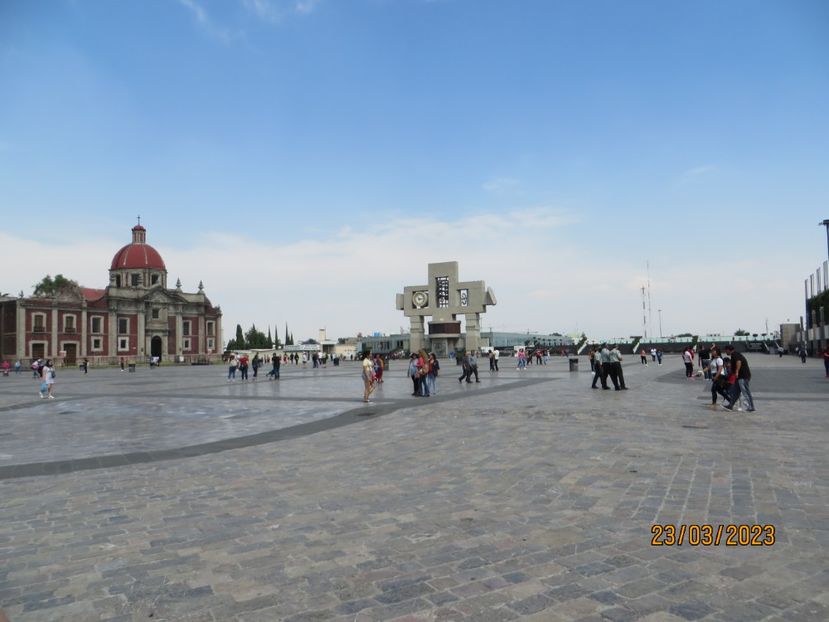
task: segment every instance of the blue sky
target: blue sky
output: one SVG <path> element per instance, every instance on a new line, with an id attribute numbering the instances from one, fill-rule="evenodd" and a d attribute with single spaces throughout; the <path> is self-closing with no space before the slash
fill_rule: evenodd
<path id="1" fill-rule="evenodd" d="M 802 281 L 826 256 L 825 235 L 815 224 L 829 216 L 829 4 L 822 2 L 586 2 L 455 0 L 150 0 L 138 3 L 85 0 L 30 2 L 0 2 L 0 242 L 9 252 L 39 252 L 45 261 L 0 267 L 0 290 L 26 289 L 44 273 L 62 271 L 90 286 L 105 284 L 109 258 L 126 240 L 138 213 L 148 228 L 148 241 L 163 253 L 172 281 L 180 275 L 187 289 L 202 279 L 231 326 L 289 321 L 305 337 L 324 325 L 334 335 L 397 330 L 405 322 L 393 308 L 394 292 L 423 279 L 427 262 L 458 259 L 463 279 L 485 279 L 500 298 L 483 323 L 507 330 L 582 331 L 601 337 L 642 333 L 640 288 L 650 261 L 654 325 L 657 306 L 664 309 L 665 333 L 763 329 L 802 313 Z"/>

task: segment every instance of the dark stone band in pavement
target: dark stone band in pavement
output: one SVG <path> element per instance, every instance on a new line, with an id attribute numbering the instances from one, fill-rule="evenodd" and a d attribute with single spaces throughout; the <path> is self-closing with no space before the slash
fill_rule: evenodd
<path id="1" fill-rule="evenodd" d="M 331 417 L 260 433 L 170 449 L 124 453 L 73 459 L 0 466 L 0 480 L 55 475 L 87 470 L 112 468 L 137 464 L 189 458 L 292 439 L 338 428 L 396 412 L 403 409 L 421 406 L 420 400 L 399 399 L 373 403 L 369 406 L 363 405 Z M 522 388 L 552 381 L 552 377 L 522 380 L 476 390 L 474 395 L 479 396 Z M 450 393 L 428 398 L 430 403 L 450 402 L 468 397 L 467 393 Z M 292 397 L 290 401 L 314 400 L 319 401 L 332 401 L 331 398 L 302 398 Z M 275 397 L 244 398 L 279 400 Z M 192 395 L 193 398 L 204 399 L 211 396 Z M 214 399 L 228 399 L 225 395 Z M 187 394 L 176 397 L 187 398 Z M 19 408 L 18 405 L 5 408 Z M 70 397 L 63 401 L 74 399 Z"/>

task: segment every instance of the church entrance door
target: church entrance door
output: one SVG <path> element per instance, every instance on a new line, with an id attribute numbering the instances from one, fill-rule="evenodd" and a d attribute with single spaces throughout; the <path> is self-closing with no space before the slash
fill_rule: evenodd
<path id="1" fill-rule="evenodd" d="M 162 340 L 160 336 L 154 336 L 151 341 L 151 357 L 158 357 L 159 362 L 161 360 L 162 352 Z"/>
<path id="2" fill-rule="evenodd" d="M 64 344 L 65 357 L 64 361 L 66 365 L 75 365 L 77 358 L 77 345 L 73 343 L 71 344 Z"/>

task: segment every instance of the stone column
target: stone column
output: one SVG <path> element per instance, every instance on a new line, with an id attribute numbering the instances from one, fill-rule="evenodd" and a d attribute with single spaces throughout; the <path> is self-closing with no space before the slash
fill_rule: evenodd
<path id="1" fill-rule="evenodd" d="M 206 324 L 204 315 L 199 315 L 199 335 L 197 351 L 198 355 L 202 355 L 206 353 L 206 337 L 205 333 L 206 329 Z"/>
<path id="2" fill-rule="evenodd" d="M 26 316 L 27 310 L 22 300 L 18 300 L 16 304 L 16 341 L 17 357 L 22 361 L 28 357 L 26 350 Z"/>
<path id="3" fill-rule="evenodd" d="M 117 347 L 117 340 L 118 336 L 117 331 L 117 313 L 114 309 L 109 309 L 108 322 L 109 326 L 108 331 L 108 356 L 113 359 L 118 360 L 119 354 Z"/>
<path id="4" fill-rule="evenodd" d="M 215 327 L 214 344 L 215 344 L 214 351 L 216 353 L 223 354 L 223 346 L 222 331 L 221 326 L 222 316 L 218 315 L 216 319 Z M 273 337 L 276 338 L 277 334 Z"/>
<path id="5" fill-rule="evenodd" d="M 421 316 L 410 316 L 410 352 L 417 352 L 423 347 L 424 337 L 424 318 Z"/>
<path id="6" fill-rule="evenodd" d="M 55 302 L 53 305 L 51 316 L 51 337 L 50 342 L 51 354 L 51 358 L 57 358 L 58 354 L 58 334 L 59 330 L 58 321 L 58 310 Z M 48 353 L 47 358 L 50 356 Z"/>
<path id="7" fill-rule="evenodd" d="M 85 299 L 82 304 L 81 319 L 81 338 L 80 357 L 82 358 L 87 356 L 88 328 L 87 304 Z"/>
<path id="8" fill-rule="evenodd" d="M 175 356 L 179 356 L 182 352 L 183 346 L 183 320 L 180 310 L 176 315 L 176 333 Z M 191 338 L 192 341 L 192 335 Z"/>
<path id="9" fill-rule="evenodd" d="M 149 352 L 146 337 L 146 306 L 144 311 L 139 310 L 137 314 L 137 343 L 138 351 L 137 353 L 139 357 L 143 357 Z"/>
<path id="10" fill-rule="evenodd" d="M 478 350 L 480 347 L 480 313 L 467 313 L 465 315 L 466 333 L 465 346 L 467 350 Z"/>

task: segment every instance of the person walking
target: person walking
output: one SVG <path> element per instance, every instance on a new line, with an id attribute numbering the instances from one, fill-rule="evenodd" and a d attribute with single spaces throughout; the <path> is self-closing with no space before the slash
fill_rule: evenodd
<path id="1" fill-rule="evenodd" d="M 48 359 L 45 363 L 41 370 L 42 383 L 40 389 L 40 395 L 41 399 L 49 398 L 47 399 L 55 399 L 53 392 L 53 387 L 55 382 L 56 374 L 52 360 Z"/>
<path id="2" fill-rule="evenodd" d="M 701 346 L 698 353 L 699 363 L 701 368 L 705 379 L 709 379 L 710 377 L 709 370 L 711 358 L 711 351 L 714 347 L 713 343 L 710 349 L 706 349 Z"/>
<path id="3" fill-rule="evenodd" d="M 470 354 L 469 359 L 470 373 L 468 378 L 471 378 L 471 375 L 474 374 L 476 383 L 479 383 L 478 367 L 477 358 L 476 352 L 473 350 Z"/>
<path id="4" fill-rule="evenodd" d="M 15 375 L 19 375 L 21 373 L 22 369 L 22 365 L 20 359 L 16 360 L 14 365 Z"/>
<path id="5" fill-rule="evenodd" d="M 646 348 L 642 348 L 640 354 L 640 360 L 641 364 L 646 366 L 648 365 L 647 358 L 647 353 L 645 349 Z"/>
<path id="6" fill-rule="evenodd" d="M 597 352 L 595 347 L 591 347 L 588 356 L 591 368 L 591 373 L 595 373 L 596 360 L 596 356 Z"/>
<path id="7" fill-rule="evenodd" d="M 616 343 L 610 352 L 611 363 L 612 367 L 611 369 L 612 379 L 615 375 L 614 384 L 616 390 L 627 390 L 624 379 L 622 365 L 623 357 L 617 343 Z"/>
<path id="8" fill-rule="evenodd" d="M 495 371 L 499 373 L 499 351 L 496 349 L 494 349 L 495 367 Z"/>
<path id="9" fill-rule="evenodd" d="M 686 378 L 692 379 L 693 375 L 693 364 L 694 356 L 690 346 L 685 348 L 682 355 L 683 361 L 685 365 Z"/>
<path id="10" fill-rule="evenodd" d="M 261 365 L 261 360 L 258 355 L 258 353 L 256 353 L 251 363 L 253 371 L 253 380 L 256 380 L 258 374 L 258 370 Z"/>
<path id="11" fill-rule="evenodd" d="M 663 352 L 661 349 L 657 348 L 656 353 L 656 359 L 660 367 L 662 364 Z"/>
<path id="12" fill-rule="evenodd" d="M 375 384 L 382 384 L 383 382 L 384 362 L 383 357 L 378 354 L 376 354 L 374 358 Z"/>
<path id="13" fill-rule="evenodd" d="M 241 376 L 241 380 L 246 381 L 248 380 L 249 359 L 247 355 L 245 353 L 239 357 L 239 368 Z"/>
<path id="14" fill-rule="evenodd" d="M 418 357 L 416 353 L 412 353 L 410 357 L 410 361 L 408 369 L 408 373 L 413 382 L 413 391 L 412 396 L 420 396 L 420 378 L 418 374 L 418 367 L 417 365 Z"/>
<path id="15" fill-rule="evenodd" d="M 517 359 L 518 359 L 517 364 L 517 369 L 522 371 L 525 369 L 527 362 L 527 357 L 525 352 L 523 348 L 519 348 Z"/>
<path id="16" fill-rule="evenodd" d="M 235 381 L 237 366 L 238 368 L 238 360 L 235 355 L 236 354 L 231 354 L 228 360 L 228 374 L 227 381 Z"/>
<path id="17" fill-rule="evenodd" d="M 717 406 L 717 395 L 722 396 L 724 403 L 728 403 L 729 399 L 728 394 L 728 385 L 724 362 L 717 347 L 713 346 L 710 354 L 709 369 L 708 376 L 711 380 L 711 395 L 712 399 L 711 408 L 716 410 Z"/>
<path id="18" fill-rule="evenodd" d="M 468 383 L 472 383 L 470 378 L 472 371 L 469 358 L 469 353 L 465 352 L 462 358 L 461 367 L 462 365 L 462 375 L 458 378 L 459 383 L 463 382 L 464 380 Z"/>
<path id="19" fill-rule="evenodd" d="M 277 356 L 273 356 L 271 360 L 272 366 L 272 370 L 268 372 L 266 377 L 270 379 L 278 380 L 280 376 L 281 357 Z"/>
<path id="20" fill-rule="evenodd" d="M 489 371 L 494 373 L 495 369 L 495 351 L 494 349 L 489 352 L 488 356 L 489 364 Z"/>
<path id="21" fill-rule="evenodd" d="M 829 378 L 829 344 L 823 349 L 823 359 L 825 370 L 826 378 Z"/>
<path id="22" fill-rule="evenodd" d="M 799 352 L 802 364 L 806 364 L 807 357 L 808 355 L 808 351 L 805 345 L 804 345 L 800 347 L 800 352 Z"/>
<path id="23" fill-rule="evenodd" d="M 600 354 L 600 358 L 603 380 L 603 389 L 608 389 L 607 382 L 607 378 L 610 377 L 615 389 L 619 391 L 619 386 L 615 368 L 612 364 L 610 349 L 606 343 L 601 345 Z"/>
<path id="24" fill-rule="evenodd" d="M 370 351 L 366 351 L 363 356 L 361 377 L 364 385 L 364 392 L 363 399 L 364 403 L 370 403 L 370 394 L 374 391 L 375 385 L 374 363 L 373 362 Z"/>
<path id="25" fill-rule="evenodd" d="M 749 385 L 751 378 L 751 372 L 746 358 L 740 353 L 735 350 L 733 345 L 728 345 L 725 349 L 731 360 L 731 372 L 736 378 L 729 400 L 729 404 L 724 404 L 725 409 L 732 410 L 734 405 L 742 395 L 745 404 L 747 412 L 754 412 L 755 409 Z"/>
<path id="26" fill-rule="evenodd" d="M 607 385 L 606 378 L 607 378 L 606 373 L 603 372 L 601 362 L 600 356 L 595 347 L 594 347 L 592 351 L 594 358 L 592 362 L 592 368 L 594 374 L 591 387 L 593 389 L 597 389 L 596 383 L 599 379 L 601 381 L 602 389 L 610 389 Z"/>

